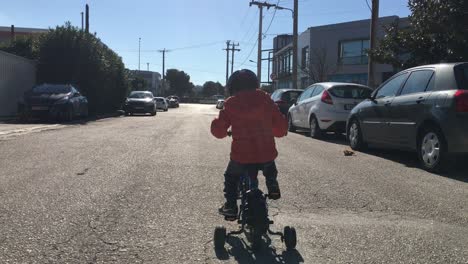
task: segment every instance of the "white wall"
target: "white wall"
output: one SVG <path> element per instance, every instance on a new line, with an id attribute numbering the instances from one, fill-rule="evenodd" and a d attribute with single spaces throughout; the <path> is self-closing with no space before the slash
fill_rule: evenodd
<path id="1" fill-rule="evenodd" d="M 0 116 L 11 116 L 16 115 L 17 109 L 17 103 L 19 99 L 21 99 L 25 91 L 33 87 L 36 81 L 36 68 L 35 63 L 24 58 L 0 51 Z"/>

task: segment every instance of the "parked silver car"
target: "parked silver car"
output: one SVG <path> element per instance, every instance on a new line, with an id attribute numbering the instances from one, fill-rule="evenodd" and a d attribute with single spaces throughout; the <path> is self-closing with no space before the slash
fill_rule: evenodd
<path id="1" fill-rule="evenodd" d="M 417 152 L 422 167 L 429 171 L 437 171 L 444 168 L 445 162 L 450 154 L 468 153 L 468 63 L 453 63 L 449 64 L 426 65 L 405 70 L 395 75 L 374 91 L 371 97 L 354 108 L 351 113 L 347 125 L 347 134 L 351 148 L 358 150 L 363 149 L 369 143 L 391 148 L 405 149 Z"/>
<path id="2" fill-rule="evenodd" d="M 156 103 L 157 109 L 160 109 L 164 111 L 168 111 L 169 105 L 169 104 L 166 98 L 162 97 L 155 97 L 154 99 Z"/>

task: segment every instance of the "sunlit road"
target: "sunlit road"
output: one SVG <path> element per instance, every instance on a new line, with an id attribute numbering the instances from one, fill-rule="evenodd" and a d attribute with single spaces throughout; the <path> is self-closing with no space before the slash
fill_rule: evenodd
<path id="1" fill-rule="evenodd" d="M 271 203 L 270 209 L 276 231 L 288 224 L 296 227 L 298 235 L 297 251 L 287 252 L 279 239 L 275 238 L 259 252 L 254 253 L 245 245 L 243 236 L 229 240 L 225 252 L 215 252 L 212 241 L 214 226 L 224 224 L 230 229 L 236 228 L 236 224 L 224 223 L 216 209 L 223 202 L 222 189 L 223 173 L 228 160 L 230 139 L 217 140 L 209 134 L 210 121 L 218 113 L 213 105 L 181 105 L 180 109 L 171 109 L 154 117 L 122 117 L 60 127 L 56 129 L 0 137 L 0 263 L 308 263 L 468 263 L 468 171 L 465 166 L 448 175 L 429 174 L 415 167 L 416 162 L 412 155 L 400 152 L 374 150 L 351 157 L 344 157 L 345 141 L 331 136 L 324 141 L 316 141 L 297 132 L 277 141 L 280 154 L 277 162 L 283 199 Z"/>

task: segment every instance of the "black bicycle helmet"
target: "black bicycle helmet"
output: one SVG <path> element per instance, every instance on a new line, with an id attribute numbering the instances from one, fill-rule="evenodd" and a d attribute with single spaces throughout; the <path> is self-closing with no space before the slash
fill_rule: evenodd
<path id="1" fill-rule="evenodd" d="M 242 69 L 237 71 L 232 74 L 228 80 L 227 87 L 228 91 L 231 96 L 235 94 L 240 91 L 247 90 L 254 90 L 258 88 L 259 88 L 259 81 L 255 73 L 250 70 L 246 69 Z"/>

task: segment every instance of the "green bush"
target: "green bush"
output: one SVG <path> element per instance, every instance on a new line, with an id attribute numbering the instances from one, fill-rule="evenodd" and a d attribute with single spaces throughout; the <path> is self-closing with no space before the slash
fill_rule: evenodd
<path id="1" fill-rule="evenodd" d="M 95 36 L 80 30 L 67 22 L 64 26 L 60 26 L 54 29 L 50 29 L 47 33 L 41 34 L 37 40 L 37 44 L 33 41 L 28 39 L 15 41 L 8 46 L 0 47 L 0 49 L 33 59 L 37 60 L 37 83 L 50 83 L 73 84 L 88 98 L 89 104 L 89 109 L 91 113 L 104 113 L 114 111 L 120 108 L 123 101 L 129 90 L 129 85 L 127 75 L 121 58 L 113 51 L 104 44 Z"/>

